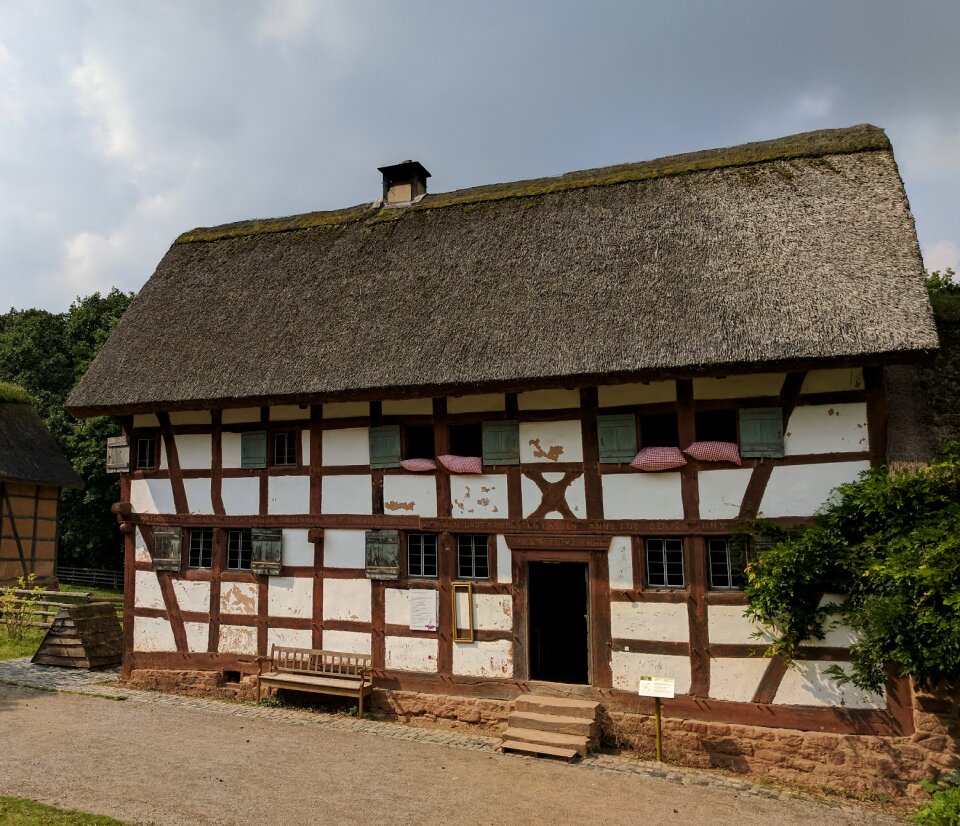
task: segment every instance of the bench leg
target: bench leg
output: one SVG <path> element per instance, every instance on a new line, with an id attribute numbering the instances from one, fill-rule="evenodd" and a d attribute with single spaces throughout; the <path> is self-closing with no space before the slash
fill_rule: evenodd
<path id="1" fill-rule="evenodd" d="M 359 693 L 358 714 L 358 719 L 362 719 L 364 715 L 364 695 L 362 689 Z"/>
<path id="2" fill-rule="evenodd" d="M 257 704 L 261 703 L 261 681 L 258 675 L 257 684 Z"/>

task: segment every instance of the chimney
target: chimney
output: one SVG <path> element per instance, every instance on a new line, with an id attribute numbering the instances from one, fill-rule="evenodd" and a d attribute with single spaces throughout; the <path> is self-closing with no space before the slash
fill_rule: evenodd
<path id="1" fill-rule="evenodd" d="M 406 160 L 398 164 L 377 168 L 383 174 L 383 205 L 403 205 L 412 203 L 422 198 L 426 193 L 426 181 L 431 175 L 418 161 Z"/>

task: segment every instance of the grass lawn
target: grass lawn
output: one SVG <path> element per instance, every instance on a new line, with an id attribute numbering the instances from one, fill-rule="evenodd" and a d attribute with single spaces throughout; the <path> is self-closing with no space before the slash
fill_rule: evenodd
<path id="1" fill-rule="evenodd" d="M 0 660 L 6 660 L 23 657 L 30 657 L 35 653 L 45 633 L 45 629 L 31 628 L 26 630 L 23 638 L 18 640 L 8 636 L 6 630 L 0 629 Z M 0 824 L 7 822 L 0 817 Z M 5 811 L 0 807 L 0 815 Z"/>
<path id="2" fill-rule="evenodd" d="M 98 598 L 111 600 L 116 599 L 122 599 L 123 595 L 123 591 L 116 591 L 111 589 L 97 588 L 87 586 L 75 585 L 71 585 L 60 583 L 59 590 L 63 592 L 73 592 L 90 593 L 94 598 Z"/>
<path id="3" fill-rule="evenodd" d="M 73 826 L 126 826 L 123 822 L 104 816 L 89 814 L 72 810 L 65 810 L 19 798 L 0 796 L 0 826 Z"/>

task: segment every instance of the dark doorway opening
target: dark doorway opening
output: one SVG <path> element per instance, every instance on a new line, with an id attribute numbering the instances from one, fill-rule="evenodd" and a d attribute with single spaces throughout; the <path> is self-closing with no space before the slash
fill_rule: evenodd
<path id="1" fill-rule="evenodd" d="M 588 591 L 588 565 L 584 563 L 529 562 L 528 568 L 529 619 L 530 639 L 530 679 L 577 684 L 589 684 Z"/>

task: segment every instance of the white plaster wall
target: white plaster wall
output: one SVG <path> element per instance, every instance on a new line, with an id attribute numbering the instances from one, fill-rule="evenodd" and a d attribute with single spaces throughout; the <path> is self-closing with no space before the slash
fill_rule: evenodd
<path id="1" fill-rule="evenodd" d="M 461 397 L 447 397 L 447 413 L 486 412 L 504 411 L 505 407 L 505 394 L 478 394 Z"/>
<path id="2" fill-rule="evenodd" d="M 325 579 L 323 583 L 323 618 L 327 619 L 366 622 L 371 622 L 371 583 L 369 579 Z"/>
<path id="3" fill-rule="evenodd" d="M 513 674 L 513 665 L 512 661 L 513 643 L 509 639 L 469 643 L 454 643 L 452 669 L 454 674 L 490 678 L 511 678 Z"/>
<path id="4" fill-rule="evenodd" d="M 312 641 L 312 631 L 307 629 L 297 629 L 277 628 L 269 627 L 267 633 L 267 645 L 268 653 L 273 645 L 303 648 L 313 648 Z"/>
<path id="5" fill-rule="evenodd" d="M 436 638 L 407 637 L 385 636 L 385 667 L 389 670 L 409 671 L 435 673 L 438 669 L 438 642 Z"/>
<path id="6" fill-rule="evenodd" d="M 218 651 L 222 653 L 230 653 L 248 655 L 257 655 L 257 628 L 253 626 L 241 626 L 221 624 L 219 630 Z"/>
<path id="7" fill-rule="evenodd" d="M 766 488 L 758 516 L 763 517 L 796 516 L 808 516 L 816 513 L 827 500 L 833 488 L 842 483 L 855 480 L 860 472 L 869 468 L 869 461 L 859 461 L 790 466 L 775 466 Z"/>
<path id="8" fill-rule="evenodd" d="M 682 519 L 684 514 L 681 496 L 681 478 L 679 473 L 669 473 L 606 474 L 601 477 L 605 519 Z"/>
<path id="9" fill-rule="evenodd" d="M 519 393 L 517 397 L 519 410 L 567 409 L 580 407 L 580 392 L 576 389 L 546 389 Z"/>
<path id="10" fill-rule="evenodd" d="M 213 510 L 210 478 L 190 478 L 183 480 L 184 489 L 190 514 L 212 514 Z"/>
<path id="11" fill-rule="evenodd" d="M 433 403 L 431 398 L 419 398 L 421 399 L 382 400 L 382 413 L 385 415 L 432 415 L 433 411 Z"/>
<path id="12" fill-rule="evenodd" d="M 152 414 L 135 414 L 133 418 L 133 428 L 158 427 L 159 425 L 159 421 L 156 415 L 151 413 Z"/>
<path id="13" fill-rule="evenodd" d="M 613 537 L 608 552 L 609 581 L 611 589 L 633 589 L 632 541 L 630 537 Z"/>
<path id="14" fill-rule="evenodd" d="M 323 554 L 324 566 L 334 568 L 349 568 L 356 569 L 365 567 L 365 531 L 350 529 L 325 529 L 324 534 Z"/>
<path id="15" fill-rule="evenodd" d="M 181 469 L 210 469 L 212 464 L 212 437 L 208 434 L 178 434 L 174 437 Z"/>
<path id="16" fill-rule="evenodd" d="M 841 368 L 843 369 L 814 370 L 807 373 L 801 391 L 804 394 L 841 391 L 860 390 L 864 388 L 863 372 L 861 368 Z"/>
<path id="17" fill-rule="evenodd" d="M 270 476 L 268 480 L 268 514 L 308 514 L 310 510 L 310 476 Z"/>
<path id="18" fill-rule="evenodd" d="M 220 609 L 221 614 L 235 614 L 253 616 L 258 613 L 258 583 L 238 582 L 224 582 L 221 584 Z"/>
<path id="19" fill-rule="evenodd" d="M 540 506 L 542 500 L 542 493 L 536 483 L 525 475 L 521 475 L 520 479 L 521 485 L 521 493 L 522 511 L 526 519 Z M 562 477 L 563 474 L 549 474 L 550 478 L 558 475 Z"/>
<path id="20" fill-rule="evenodd" d="M 136 607 L 152 609 L 165 609 L 165 605 L 157 574 L 152 571 L 135 571 L 135 598 L 134 603 Z"/>
<path id="21" fill-rule="evenodd" d="M 159 456 L 158 467 L 160 470 L 164 470 L 168 469 L 167 455 L 165 442 L 162 438 L 158 438 L 157 443 L 157 447 L 159 451 Z"/>
<path id="22" fill-rule="evenodd" d="M 783 385 L 785 375 L 781 373 L 768 373 L 764 374 L 729 376 L 721 378 L 706 377 L 693 379 L 693 391 L 695 399 L 717 399 L 779 396 Z"/>
<path id="23" fill-rule="evenodd" d="M 508 513 L 507 498 L 507 481 L 505 475 L 464 475 L 450 474 L 452 510 L 452 516 L 456 518 L 507 518 Z"/>
<path id="24" fill-rule="evenodd" d="M 134 511 L 138 513 L 165 514 L 175 513 L 171 484 L 169 479 L 132 479 L 130 485 L 130 500 Z"/>
<path id="25" fill-rule="evenodd" d="M 282 532 L 282 564 L 286 566 L 314 566 L 314 545 L 308 539 L 309 530 L 303 529 L 291 529 L 285 528 Z"/>
<path id="26" fill-rule="evenodd" d="M 173 586 L 179 608 L 183 612 L 208 613 L 210 609 L 210 583 L 206 581 L 180 580 L 173 580 Z"/>
<path id="27" fill-rule="evenodd" d="M 369 428 L 364 427 L 323 430 L 322 435 L 322 460 L 324 465 L 334 466 L 351 465 L 369 465 L 370 461 L 369 444 Z"/>
<path id="28" fill-rule="evenodd" d="M 826 669 L 836 664 L 845 670 L 849 670 L 849 662 L 797 661 L 795 667 L 788 669 L 774 700 L 773 704 L 821 706 L 844 706 L 848 708 L 883 708 L 886 704 L 885 698 L 881 695 L 861 690 L 849 685 L 841 686 L 826 673 Z"/>
<path id="29" fill-rule="evenodd" d="M 413 515 L 437 517 L 437 481 L 434 475 L 401 474 L 384 475 L 384 509 L 386 514 L 400 516 Z"/>
<path id="30" fill-rule="evenodd" d="M 503 583 L 508 583 L 512 582 L 512 552 L 503 535 L 496 535 L 497 559 L 497 581 Z"/>
<path id="31" fill-rule="evenodd" d="M 207 653 L 209 645 L 209 623 L 184 622 L 188 650 L 192 653 Z"/>
<path id="32" fill-rule="evenodd" d="M 239 477 L 235 478 L 222 478 L 221 492 L 225 513 L 229 515 L 255 515 L 259 513 L 259 501 L 260 481 L 258 477 Z"/>
<path id="33" fill-rule="evenodd" d="M 241 468 L 241 433 L 223 432 L 221 438 L 222 464 L 223 468 Z"/>
<path id="34" fill-rule="evenodd" d="M 672 402 L 676 400 L 676 381 L 662 381 L 656 382 L 598 386 L 598 406 L 605 407 L 652 404 L 667 402 Z"/>
<path id="35" fill-rule="evenodd" d="M 691 677 L 689 657 L 683 656 L 647 654 L 629 652 L 613 652 L 612 661 L 613 687 L 636 693 L 639 686 L 639 678 L 643 676 L 673 678 L 675 682 L 675 693 L 679 695 L 689 693 Z"/>
<path id="36" fill-rule="evenodd" d="M 770 660 L 762 657 L 753 657 L 749 658 L 724 658 L 710 659 L 710 685 L 709 696 L 714 699 L 741 702 L 751 702 Z"/>
<path id="37" fill-rule="evenodd" d="M 410 596 L 408 588 L 389 588 L 385 589 L 385 622 L 389 625 L 400 625 L 409 626 L 410 620 Z"/>
<path id="38" fill-rule="evenodd" d="M 323 477 L 321 487 L 321 509 L 323 514 L 372 514 L 372 480 L 370 475 L 337 475 Z"/>
<path id="39" fill-rule="evenodd" d="M 475 630 L 511 630 L 513 626 L 512 617 L 512 597 L 508 595 L 501 595 L 481 594 L 473 593 L 473 621 Z M 467 624 L 467 609 L 468 605 L 466 593 L 457 592 L 456 615 L 458 619 L 458 627 L 465 628 Z"/>
<path id="40" fill-rule="evenodd" d="M 135 562 L 151 562 L 152 558 L 149 553 L 143 536 L 139 528 L 136 528 L 135 533 Z"/>
<path id="41" fill-rule="evenodd" d="M 261 422 L 260 408 L 256 407 L 252 408 L 247 408 L 225 409 L 222 413 L 222 424 L 251 423 Z"/>
<path id="42" fill-rule="evenodd" d="M 369 402 L 341 402 L 339 403 L 329 403 L 322 406 L 323 418 L 328 419 L 342 418 L 365 417 L 369 415 Z"/>
<path id="43" fill-rule="evenodd" d="M 372 654 L 372 637 L 371 633 L 337 630 L 324 630 L 322 638 L 324 650 L 368 655 Z"/>
<path id="44" fill-rule="evenodd" d="M 312 618 L 313 586 L 313 577 L 293 577 L 271 576 L 268 580 L 268 612 L 269 616 L 300 618 Z"/>
<path id="45" fill-rule="evenodd" d="M 210 411 L 176 411 L 169 414 L 171 425 L 202 425 L 211 423 L 211 416 Z"/>
<path id="46" fill-rule="evenodd" d="M 677 603 L 625 602 L 613 601 L 611 605 L 611 636 L 615 639 L 625 639 L 682 642 L 689 641 L 689 623 L 687 604 Z"/>
<path id="47" fill-rule="evenodd" d="M 307 429 L 303 429 L 301 436 L 301 459 L 302 463 L 305 467 L 309 468 L 311 461 L 311 431 Z"/>
<path id="48" fill-rule="evenodd" d="M 586 514 L 585 485 L 583 476 L 579 476 L 572 481 L 568 486 L 566 490 L 565 497 L 567 504 L 575 516 L 579 518 L 585 518 Z"/>
<path id="49" fill-rule="evenodd" d="M 133 647 L 135 651 L 148 652 L 167 652 L 176 651 L 176 646 L 170 622 L 165 618 L 143 617 L 134 617 Z"/>
<path id="50" fill-rule="evenodd" d="M 705 519 L 732 519 L 738 516 L 743 497 L 752 474 L 752 468 L 736 468 L 738 469 L 702 470 L 698 473 L 700 518 Z"/>
<path id="51" fill-rule="evenodd" d="M 751 635 L 758 631 L 763 631 L 762 627 L 750 621 L 745 615 L 745 606 L 727 605 L 709 605 L 707 609 L 708 627 L 708 636 L 711 643 L 722 644 L 743 644 L 760 646 L 773 639 L 766 632 L 762 638 L 756 638 Z"/>
<path id="52" fill-rule="evenodd" d="M 309 419 L 310 411 L 308 405 L 302 408 L 298 405 L 277 405 L 270 408 L 269 415 L 270 421 L 292 421 Z"/>
<path id="53" fill-rule="evenodd" d="M 786 455 L 817 454 L 823 453 L 864 451 L 869 450 L 866 403 L 852 403 L 846 404 L 797 406 L 791 415 L 784 436 L 784 451 Z"/>
<path id="54" fill-rule="evenodd" d="M 545 422 L 519 422 L 520 463 L 583 462 L 581 426 L 580 421 L 570 420 Z"/>

